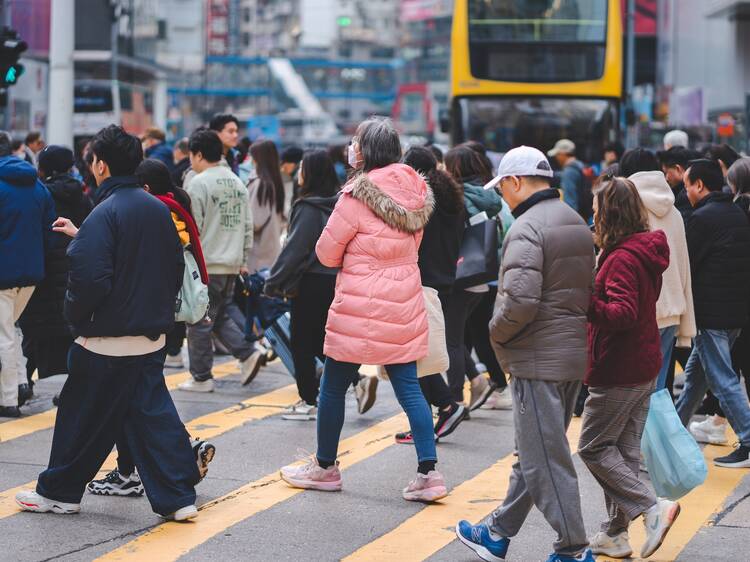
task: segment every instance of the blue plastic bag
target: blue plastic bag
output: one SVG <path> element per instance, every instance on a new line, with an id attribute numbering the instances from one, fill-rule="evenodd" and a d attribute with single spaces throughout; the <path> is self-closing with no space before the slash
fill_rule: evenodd
<path id="1" fill-rule="evenodd" d="M 702 451 L 688 430 L 682 425 L 668 391 L 664 389 L 653 394 L 650 400 L 650 407 L 642 438 L 641 447 L 650 478 L 658 496 L 673 500 L 677 500 L 704 482 L 707 476 L 707 467 Z"/>

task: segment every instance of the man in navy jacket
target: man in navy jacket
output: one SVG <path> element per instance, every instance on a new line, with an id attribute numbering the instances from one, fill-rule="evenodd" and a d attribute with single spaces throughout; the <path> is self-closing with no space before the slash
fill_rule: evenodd
<path id="1" fill-rule="evenodd" d="M 0 131 L 0 417 L 20 417 L 18 386 L 27 383 L 25 369 L 18 369 L 21 356 L 21 341 L 15 324 L 26 306 L 34 290 L 34 286 L 44 278 L 44 259 L 55 215 L 54 204 L 50 193 L 37 177 L 37 172 L 31 164 L 11 155 L 11 139 L 7 132 Z"/>
<path id="2" fill-rule="evenodd" d="M 21 509 L 38 512 L 77 513 L 86 484 L 95 476 L 119 436 L 125 437 L 154 512 L 179 521 L 197 516 L 194 485 L 201 479 L 188 436 L 164 383 L 165 334 L 173 326 L 176 297 L 181 284 L 184 265 L 181 245 L 167 207 L 140 187 L 133 174 L 144 157 L 139 140 L 113 124 L 99 132 L 91 141 L 92 171 L 96 179 L 95 208 L 82 225 L 69 246 L 70 271 L 64 311 L 77 337 L 69 355 L 69 376 L 61 394 L 48 469 L 39 475 L 36 491 L 22 491 L 15 497 Z M 67 219 L 58 219 L 54 229 L 69 233 Z"/>

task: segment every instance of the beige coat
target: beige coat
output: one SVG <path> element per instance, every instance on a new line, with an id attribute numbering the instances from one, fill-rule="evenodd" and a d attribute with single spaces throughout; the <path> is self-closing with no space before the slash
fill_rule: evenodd
<path id="1" fill-rule="evenodd" d="M 253 245 L 249 252 L 247 266 L 251 273 L 264 268 L 271 268 L 281 252 L 281 236 L 284 225 L 283 214 L 276 213 L 273 206 L 262 204 L 258 201 L 258 191 L 260 184 L 260 178 L 254 178 L 249 182 L 248 187 L 250 205 L 254 226 L 254 240 Z"/>
<path id="2" fill-rule="evenodd" d="M 657 171 L 635 173 L 629 178 L 635 185 L 648 212 L 651 231 L 661 230 L 665 232 L 670 251 L 670 263 L 663 275 L 663 285 L 656 307 L 657 322 L 660 329 L 678 325 L 677 340 L 678 347 L 689 347 L 691 338 L 696 335 L 696 327 L 692 294 L 690 264 L 684 222 L 680 213 L 674 206 L 674 195 L 662 172 Z"/>

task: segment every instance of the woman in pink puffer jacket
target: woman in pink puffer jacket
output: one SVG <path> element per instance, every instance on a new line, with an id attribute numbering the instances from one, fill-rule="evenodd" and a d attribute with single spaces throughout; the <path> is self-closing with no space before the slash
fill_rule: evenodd
<path id="1" fill-rule="evenodd" d="M 400 163 L 401 147 L 398 133 L 388 119 L 370 119 L 359 126 L 349 149 L 349 164 L 362 171 L 347 184 L 317 244 L 317 255 L 322 265 L 339 268 L 334 301 L 330 309 L 326 328 L 325 351 L 327 358 L 320 388 L 317 423 L 318 453 L 304 465 L 292 465 L 282 468 L 281 477 L 293 487 L 330 491 L 341 490 L 342 482 L 337 460 L 337 449 L 343 423 L 347 388 L 358 380 L 360 364 L 385 365 L 397 397 L 409 419 L 419 462 L 417 477 L 403 491 L 404 499 L 416 501 L 434 501 L 448 495 L 444 480 L 435 467 L 437 459 L 431 412 L 417 381 L 416 360 L 426 357 L 428 348 L 428 326 L 417 259 L 423 230 L 434 208 L 434 198 L 424 179 L 411 168 Z"/>

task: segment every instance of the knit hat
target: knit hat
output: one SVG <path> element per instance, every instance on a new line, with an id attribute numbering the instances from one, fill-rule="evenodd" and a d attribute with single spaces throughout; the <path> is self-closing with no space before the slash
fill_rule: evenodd
<path id="1" fill-rule="evenodd" d="M 52 175 L 56 173 L 62 173 L 66 172 L 72 168 L 74 164 L 74 156 L 72 151 L 65 147 L 57 145 L 48 145 L 39 153 L 38 162 L 39 168 L 47 175 Z"/>

